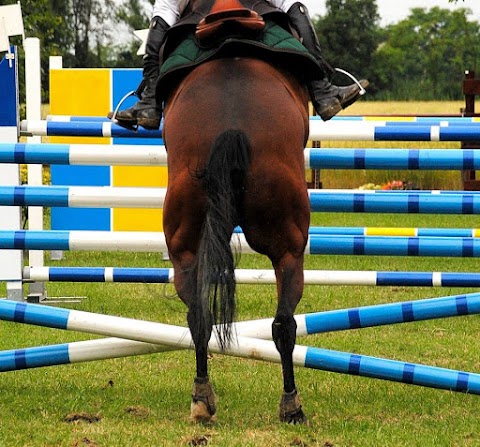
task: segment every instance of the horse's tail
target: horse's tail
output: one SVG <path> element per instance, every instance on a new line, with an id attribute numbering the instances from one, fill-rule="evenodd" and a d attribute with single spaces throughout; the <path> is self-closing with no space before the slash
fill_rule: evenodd
<path id="1" fill-rule="evenodd" d="M 234 319 L 235 309 L 235 263 L 230 244 L 233 229 L 239 222 L 244 193 L 246 175 L 250 161 L 250 144 L 245 134 L 237 130 L 228 130 L 219 135 L 213 145 L 204 170 L 199 173 L 199 179 L 206 193 L 208 202 L 206 216 L 198 251 L 196 272 L 197 278 L 197 291 L 194 304 L 199 334 L 205 338 L 210 337 L 213 324 L 217 325 L 217 337 L 223 349 L 231 340 L 231 325 Z"/>

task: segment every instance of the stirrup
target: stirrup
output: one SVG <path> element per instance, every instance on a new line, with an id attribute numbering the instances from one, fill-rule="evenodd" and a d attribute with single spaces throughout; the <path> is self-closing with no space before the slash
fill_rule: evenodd
<path id="1" fill-rule="evenodd" d="M 135 96 L 140 99 L 139 95 L 138 95 L 137 91 L 133 90 L 125 94 L 122 98 L 117 105 L 112 115 L 111 120 L 113 123 L 118 124 L 125 128 L 132 130 L 136 132 L 138 129 L 138 124 L 136 125 L 131 125 L 119 124 L 121 120 L 120 121 L 116 119 L 116 116 L 120 108 L 125 101 L 131 96 Z"/>
<path id="2" fill-rule="evenodd" d="M 366 91 L 360 83 L 357 78 L 350 73 L 345 70 L 338 68 L 334 68 L 334 70 L 345 75 L 351 79 L 359 88 L 359 95 L 362 96 L 366 93 Z"/>

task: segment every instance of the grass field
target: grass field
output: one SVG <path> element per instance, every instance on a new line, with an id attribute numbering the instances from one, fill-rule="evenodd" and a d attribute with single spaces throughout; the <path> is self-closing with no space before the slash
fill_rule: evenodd
<path id="1" fill-rule="evenodd" d="M 211 446 L 342 446 L 423 447 L 480 445 L 478 426 L 480 397 L 377 380 L 297 368 L 297 383 L 310 426 L 285 426 L 277 421 L 277 408 L 281 392 L 281 371 L 278 365 L 215 355 L 210 358 L 211 377 L 220 400 L 217 424 L 193 426 L 188 420 L 191 388 L 195 370 L 193 351 L 188 351 L 5 373 L 0 376 L 0 447 L 21 446 Z M 480 371 L 479 316 L 455 318 L 325 334 L 298 339 L 298 343 L 368 355 L 476 372 Z M 185 309 L 170 285 L 134 284 L 48 283 L 48 293 L 51 298 L 63 296 L 87 296 L 80 303 L 60 304 L 69 308 L 181 325 L 185 325 Z M 469 289 L 387 287 L 307 286 L 297 313 L 310 312 L 473 292 Z M 307 256 L 305 268 L 347 270 L 478 271 L 478 259 L 339 256 Z M 381 215 L 361 214 L 315 214 L 312 218 L 312 225 L 359 226 L 443 227 L 473 228 L 479 226 L 476 216 Z M 4 322 L 0 322 L 0 348 L 7 349 L 88 339 L 86 335 Z M 47 265 L 84 266 L 171 266 L 157 254 L 68 252 L 62 261 L 45 260 Z M 274 286 L 239 285 L 238 290 L 238 320 L 273 317 L 276 303 Z M 404 113 L 401 103 L 391 111 L 377 104 L 364 102 L 351 108 L 350 113 Z M 419 113 L 456 113 L 460 104 L 424 104 L 425 111 L 416 103 L 408 105 Z M 269 268 L 268 260 L 259 256 L 245 255 L 240 258 L 240 268 Z"/>
<path id="2" fill-rule="evenodd" d="M 357 188 L 368 183 L 383 184 L 393 180 L 402 180 L 421 189 L 461 189 L 462 185 L 460 173 L 451 171 L 408 171 L 386 170 L 379 171 L 359 170 L 353 172 L 349 170 L 324 170 L 321 175 L 321 179 L 324 188 Z M 386 115 L 419 114 L 458 114 L 463 103 L 454 101 L 448 102 L 376 102 L 360 101 L 341 113 L 343 114 L 364 115 Z M 352 147 L 407 148 L 460 148 L 460 143 L 454 142 L 386 142 L 328 141 L 322 143 L 322 147 Z"/>

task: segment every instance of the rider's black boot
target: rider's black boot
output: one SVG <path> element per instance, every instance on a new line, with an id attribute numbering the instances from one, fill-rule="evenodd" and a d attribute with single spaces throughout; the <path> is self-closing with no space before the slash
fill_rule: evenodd
<path id="1" fill-rule="evenodd" d="M 150 130 L 154 130 L 159 128 L 162 114 L 161 104 L 157 104 L 156 99 L 156 85 L 159 74 L 159 53 L 169 26 L 161 17 L 154 17 L 151 22 L 146 44 L 146 53 L 143 59 L 143 79 L 136 93 L 141 99 L 132 107 L 124 110 L 118 111 L 114 117 L 113 111 L 108 114 L 109 118 L 115 118 L 119 124 L 128 127 L 134 127 L 138 125 Z"/>
<path id="2" fill-rule="evenodd" d="M 319 62 L 323 69 L 325 75 L 323 79 L 308 82 L 308 87 L 314 108 L 318 115 L 325 121 L 330 119 L 343 109 L 354 103 L 359 98 L 362 93 L 360 88 L 356 83 L 343 87 L 334 85 L 328 80 L 334 75 L 335 71 L 323 57 L 319 42 L 314 28 L 309 16 L 307 8 L 301 3 L 297 2 L 291 6 L 287 13 L 294 27 L 297 31 L 301 39 L 303 44 L 307 49 Z M 368 81 L 363 80 L 359 81 L 363 88 L 368 87 Z"/>

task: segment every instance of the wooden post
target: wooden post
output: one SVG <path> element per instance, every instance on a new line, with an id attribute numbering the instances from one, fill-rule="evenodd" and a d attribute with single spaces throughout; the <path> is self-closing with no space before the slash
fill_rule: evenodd
<path id="1" fill-rule="evenodd" d="M 480 95 L 480 79 L 476 79 L 474 71 L 466 70 L 463 85 L 463 91 L 465 98 L 465 107 L 462 111 L 463 116 L 468 117 L 475 117 L 480 116 L 480 113 L 475 113 L 475 96 Z M 476 180 L 476 171 L 472 170 L 467 170 L 462 172 L 463 189 L 467 191 L 480 191 L 480 180 Z M 462 149 L 480 149 L 480 141 L 465 141 L 461 144 Z"/>
<path id="2" fill-rule="evenodd" d="M 310 189 L 322 189 L 323 187 L 320 177 L 320 170 L 316 169 L 312 169 L 309 171 L 307 171 L 307 187 Z M 319 141 L 311 141 L 311 148 L 321 148 L 321 142 Z M 310 115 L 316 116 L 316 112 L 313 107 L 312 103 L 309 103 L 309 107 Z"/>

